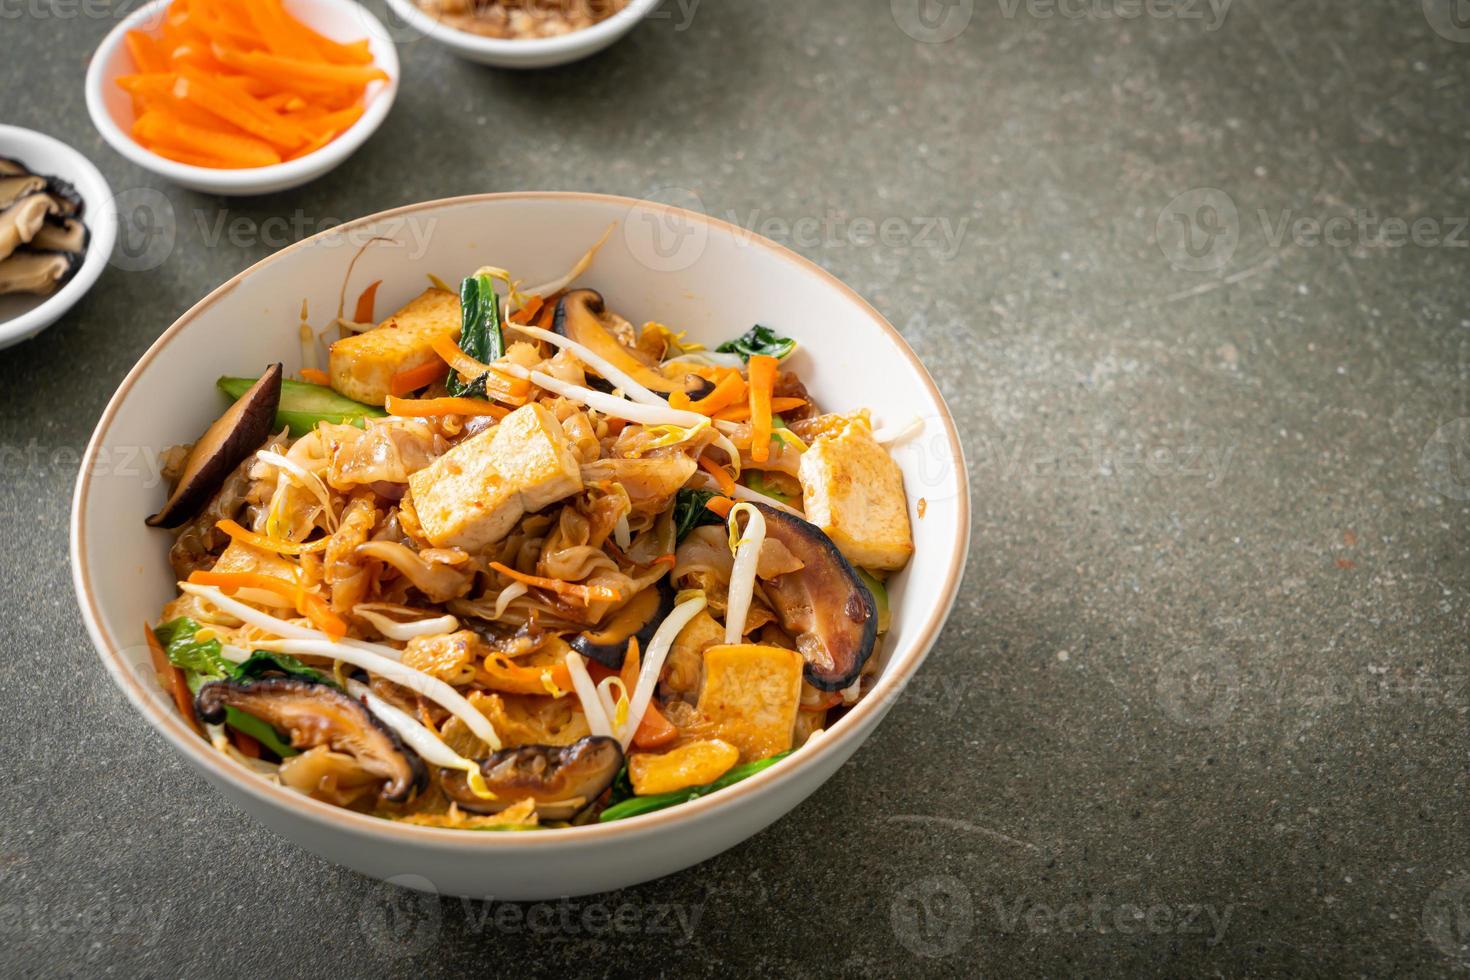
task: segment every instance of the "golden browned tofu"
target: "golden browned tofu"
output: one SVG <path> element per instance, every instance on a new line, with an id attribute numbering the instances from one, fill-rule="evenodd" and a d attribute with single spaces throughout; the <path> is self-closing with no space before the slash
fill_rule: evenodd
<path id="1" fill-rule="evenodd" d="M 800 654 L 783 648 L 752 644 L 711 646 L 704 654 L 704 681 L 698 704 L 698 713 L 713 724 L 713 735 L 739 749 L 741 762 L 761 759 L 790 749 L 799 706 L 804 661 Z"/>
<path id="2" fill-rule="evenodd" d="M 409 476 L 411 504 L 425 537 L 437 548 L 457 547 L 475 553 L 505 538 L 524 514 L 541 509 L 582 489 L 581 471 L 568 439 L 556 418 L 540 404 L 530 404 L 511 413 L 500 424 L 457 445 L 426 468 Z"/>
<path id="3" fill-rule="evenodd" d="M 425 365 L 437 359 L 430 345 L 439 336 L 456 336 L 461 326 L 460 303 L 455 293 L 431 287 L 372 330 L 334 342 L 329 351 L 329 376 L 332 389 L 347 397 L 370 405 L 383 406 L 390 392 L 390 381 L 395 374 Z"/>
<path id="4" fill-rule="evenodd" d="M 873 439 L 867 425 L 860 421 L 850 421 L 845 427 L 816 439 L 801 457 L 798 474 L 803 492 L 803 506 L 807 519 L 821 528 L 849 561 L 865 569 L 896 570 L 904 566 L 914 551 L 901 470 L 884 448 Z"/>

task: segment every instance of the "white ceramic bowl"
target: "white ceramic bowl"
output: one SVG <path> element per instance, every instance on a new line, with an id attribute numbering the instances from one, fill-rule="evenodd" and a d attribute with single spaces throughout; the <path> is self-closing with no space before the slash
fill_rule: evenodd
<path id="1" fill-rule="evenodd" d="M 135 117 L 130 96 L 114 83 L 117 77 L 138 72 L 124 42 L 130 29 L 155 34 L 170 0 L 155 0 L 124 19 L 103 40 L 90 60 L 85 83 L 86 104 L 94 125 L 109 144 L 128 160 L 185 188 L 215 194 L 237 196 L 265 194 L 300 186 L 330 171 L 344 161 L 376 131 L 389 112 L 397 92 L 400 70 L 396 49 L 385 27 L 355 0 L 284 0 L 289 12 L 313 29 L 337 41 L 351 41 L 367 37 L 375 65 L 389 74 L 389 80 L 369 83 L 364 94 L 365 111 L 355 124 L 325 146 L 298 159 L 264 167 L 226 170 L 188 165 L 157 155 L 133 139 L 130 130 Z"/>
<path id="2" fill-rule="evenodd" d="M 814 264 L 764 239 L 700 215 L 611 196 L 525 193 L 451 199 L 391 210 L 318 235 L 270 256 L 212 292 L 169 327 L 127 376 L 103 414 L 82 462 L 72 513 L 72 573 L 82 615 L 106 669 L 150 724 L 229 798 L 289 839 L 325 857 L 370 875 L 446 894 L 528 900 L 606 891 L 665 875 L 709 858 L 763 829 L 815 791 L 872 733 L 930 649 L 957 594 L 968 546 L 970 501 L 956 428 L 933 382 L 898 333 L 858 295 Z M 526 833 L 478 833 L 403 825 L 332 807 L 257 778 L 216 752 L 187 728 L 152 674 L 142 629 L 177 592 L 166 554 L 172 539 L 142 522 L 166 496 L 148 461 L 165 447 L 193 440 L 223 409 L 212 379 L 257 371 L 276 359 L 298 369 L 297 316 L 304 298 L 318 326 L 336 315 L 344 277 L 359 245 L 379 235 L 399 244 L 367 247 L 345 288 L 349 298 L 380 278 L 379 310 L 391 310 L 421 292 L 430 272 L 452 281 L 481 265 L 510 263 L 515 276 L 541 282 L 560 275 L 613 221 L 621 224 L 581 282 L 604 292 L 610 306 L 637 324 L 654 318 L 713 345 L 760 322 L 800 339 L 794 363 L 818 403 L 830 409 L 872 408 L 878 422 L 902 425 L 918 416 L 926 426 L 895 451 L 906 481 L 915 535 L 916 557 L 890 584 L 892 620 L 876 689 L 833 727 L 781 763 L 724 791 L 682 806 L 610 824 Z"/>
<path id="3" fill-rule="evenodd" d="M 532 69 L 559 66 L 588 57 L 608 47 L 620 39 L 658 6 L 659 0 L 632 0 L 623 10 L 591 27 L 556 37 L 523 39 L 500 39 L 479 35 L 448 26 L 418 7 L 414 0 L 387 0 L 395 13 L 402 19 L 407 29 L 429 37 L 449 48 L 456 55 L 478 63 L 513 69 Z"/>
<path id="4" fill-rule="evenodd" d="M 73 185 L 84 201 L 82 219 L 89 232 L 89 246 L 82 265 L 62 288 L 48 296 L 14 295 L 0 296 L 0 348 L 4 348 L 35 336 L 62 316 L 91 288 L 106 266 L 112 251 L 117 231 L 117 218 L 111 189 L 97 168 L 77 151 L 53 137 L 16 126 L 0 125 L 0 156 L 18 159 L 34 173 L 60 177 Z"/>

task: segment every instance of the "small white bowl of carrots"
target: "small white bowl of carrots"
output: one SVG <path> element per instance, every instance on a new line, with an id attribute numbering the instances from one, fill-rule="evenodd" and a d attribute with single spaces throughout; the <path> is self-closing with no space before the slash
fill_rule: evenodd
<path id="1" fill-rule="evenodd" d="M 299 186 L 335 168 L 365 142 L 386 117 L 397 91 L 399 68 L 396 50 L 383 24 L 354 0 L 156 0 L 118 24 L 95 51 L 85 80 L 90 117 L 106 141 L 127 159 L 188 189 L 224 195 L 264 194 Z"/>

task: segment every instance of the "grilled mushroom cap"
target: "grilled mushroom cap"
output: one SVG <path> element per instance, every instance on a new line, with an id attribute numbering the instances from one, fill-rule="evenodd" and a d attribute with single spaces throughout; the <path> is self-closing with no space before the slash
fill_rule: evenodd
<path id="1" fill-rule="evenodd" d="M 603 323 L 606 307 L 602 295 L 593 289 L 578 289 L 567 293 L 558 303 L 553 322 L 555 332 L 584 345 L 649 389 L 666 395 L 680 387 L 679 383 L 663 375 L 659 370 L 635 356 L 628 348 L 622 345 Z"/>
<path id="2" fill-rule="evenodd" d="M 480 770 L 495 799 L 484 799 L 474 794 L 463 770 L 440 769 L 441 786 L 447 796 L 463 809 L 482 814 L 497 813 L 526 798 L 534 799 L 538 815 L 547 820 L 568 820 L 597 799 L 611 785 L 623 763 L 623 752 L 617 740 L 603 736 L 587 736 L 566 747 L 529 745 L 497 752 L 480 762 Z"/>
<path id="3" fill-rule="evenodd" d="M 7 258 L 20 247 L 33 239 L 43 226 L 48 215 L 60 214 L 57 204 L 49 195 L 42 193 L 33 193 L 19 199 L 0 212 L 0 260 Z"/>
<path id="4" fill-rule="evenodd" d="M 288 734 L 293 748 L 305 749 L 323 746 L 351 756 L 366 772 L 385 781 L 379 795 L 386 801 L 401 802 L 426 785 L 427 773 L 418 755 L 408 748 L 362 704 L 332 686 L 300 677 L 271 677 L 252 682 L 216 681 L 201 686 L 195 702 L 200 719 L 212 725 L 224 722 L 227 707 L 245 712 Z"/>
<path id="5" fill-rule="evenodd" d="M 215 422 L 194 445 L 186 461 L 183 474 L 169 499 L 158 513 L 146 519 L 148 526 L 175 528 L 196 514 L 227 476 L 269 437 L 280 398 L 283 365 L 277 363 L 270 368 Z"/>
<path id="6" fill-rule="evenodd" d="M 615 670 L 622 668 L 632 638 L 637 637 L 641 651 L 646 649 L 658 627 L 674 608 L 676 595 L 666 576 L 654 585 L 646 588 L 621 608 L 612 613 L 601 627 L 581 633 L 570 641 L 570 646 L 579 653 Z"/>
<path id="7" fill-rule="evenodd" d="M 80 255 L 63 252 L 38 252 L 27 249 L 21 249 L 0 262 L 0 294 L 24 293 L 47 295 L 53 292 L 73 274 L 81 261 Z"/>
<path id="8" fill-rule="evenodd" d="M 850 564 L 822 529 L 775 507 L 755 503 L 765 519 L 767 536 L 781 542 L 804 566 L 797 571 L 777 576 L 763 585 L 784 630 L 793 636 L 806 662 L 805 677 L 815 688 L 833 692 L 851 686 L 875 647 L 878 617 L 875 599 Z"/>

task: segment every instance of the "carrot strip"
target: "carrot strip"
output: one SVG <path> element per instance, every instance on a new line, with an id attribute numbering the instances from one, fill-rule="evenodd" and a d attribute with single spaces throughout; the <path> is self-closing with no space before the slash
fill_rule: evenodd
<path id="1" fill-rule="evenodd" d="M 445 365 L 438 359 L 425 364 L 399 372 L 392 376 L 389 383 L 390 394 L 397 396 L 406 395 L 425 387 L 442 378 L 445 372 Z"/>
<path id="2" fill-rule="evenodd" d="M 706 509 L 714 513 L 722 519 L 727 519 L 730 511 L 734 505 L 734 501 L 728 497 L 712 497 L 705 504 Z"/>
<path id="3" fill-rule="evenodd" d="M 629 638 L 628 645 L 622 667 L 618 674 L 626 692 L 631 696 L 636 687 L 639 675 L 641 656 L 637 636 Z"/>
<path id="4" fill-rule="evenodd" d="M 297 583 L 261 573 L 245 572 L 234 573 L 205 571 L 194 571 L 189 577 L 189 583 L 216 587 L 228 593 L 242 588 L 256 588 L 272 592 L 293 603 L 299 613 L 307 617 L 315 626 L 334 640 L 340 640 L 347 633 L 347 624 L 330 609 L 322 598 L 304 589 Z"/>
<path id="5" fill-rule="evenodd" d="M 216 522 L 216 527 L 232 539 L 259 549 L 286 555 L 297 555 L 322 551 L 327 547 L 329 539 L 324 538 L 308 543 L 299 543 L 275 539 L 249 530 L 229 518 Z"/>
<path id="6" fill-rule="evenodd" d="M 711 415 L 738 402 L 746 396 L 747 385 L 738 372 L 732 371 L 716 384 L 715 389 L 703 398 L 691 402 L 685 393 L 675 391 L 670 398 L 670 407 L 683 408 L 704 415 Z M 682 404 L 675 404 L 675 396 L 681 397 Z"/>
<path id="7" fill-rule="evenodd" d="M 680 732 L 660 711 L 655 700 L 650 700 L 633 739 L 634 746 L 643 749 L 656 749 L 669 744 L 679 737 Z"/>
<path id="8" fill-rule="evenodd" d="M 532 294 L 527 300 L 524 306 L 511 315 L 510 322 L 526 325 L 531 324 L 543 306 L 543 301 L 541 297 Z"/>
<path id="9" fill-rule="evenodd" d="M 199 73 L 197 69 L 184 66 L 173 90 L 174 97 L 187 101 L 232 123 L 249 133 L 285 151 L 291 151 L 301 146 L 308 138 L 305 132 L 247 94 L 215 85 Z"/>
<path id="10" fill-rule="evenodd" d="M 769 459 L 771 434 L 773 421 L 772 398 L 779 362 L 777 358 L 766 355 L 753 355 L 750 359 L 748 368 L 749 378 L 749 404 L 751 413 L 752 431 L 751 458 L 757 462 L 764 462 Z"/>
<path id="11" fill-rule="evenodd" d="M 252 137 L 240 136 L 191 125 L 158 109 L 151 109 L 134 122 L 133 134 L 148 143 L 157 143 L 193 153 L 215 156 L 239 166 L 261 166 L 282 162 L 279 154 L 268 144 Z"/>
<path id="12" fill-rule="evenodd" d="M 299 373 L 301 379 L 315 385 L 326 386 L 330 386 L 330 377 L 325 371 L 315 368 L 303 368 Z"/>
<path id="13" fill-rule="evenodd" d="M 718 421 L 744 422 L 752 416 L 748 402 L 742 405 L 733 405 L 714 413 L 712 417 Z M 773 415 L 800 408 L 807 403 L 805 399 L 793 397 L 773 397 L 771 401 L 771 408 Z"/>
<path id="14" fill-rule="evenodd" d="M 238 5 L 269 51 L 277 55 L 310 60 L 315 60 L 320 57 L 315 47 L 287 28 L 284 22 L 287 15 L 279 7 L 264 0 L 243 0 Z"/>
<path id="15" fill-rule="evenodd" d="M 188 724 L 198 735 L 205 735 L 195 714 L 192 695 L 188 689 L 184 672 L 167 659 L 167 655 L 153 630 L 145 621 L 145 633 L 147 646 L 160 683 L 171 696 L 177 708 Z"/>
<path id="16" fill-rule="evenodd" d="M 389 75 L 380 68 L 364 65 L 346 65 L 325 63 L 258 52 L 231 52 L 231 56 L 241 64 L 282 76 L 298 78 L 312 82 L 341 86 L 362 86 L 374 81 L 389 81 Z"/>
<path id="17" fill-rule="evenodd" d="M 375 323 L 375 297 L 382 280 L 376 280 L 364 289 L 356 302 L 354 314 L 354 320 L 359 323 Z"/>
<path id="18" fill-rule="evenodd" d="M 567 597 L 579 599 L 585 603 L 593 601 L 617 601 L 620 597 L 619 590 L 606 586 L 590 586 L 521 573 L 499 562 L 490 562 L 489 567 L 514 580 L 526 585 L 546 589 Z"/>
<path id="19" fill-rule="evenodd" d="M 499 420 L 510 414 L 510 409 L 489 402 L 470 398 L 447 397 L 432 399 L 403 399 L 389 395 L 385 407 L 389 415 L 400 417 L 435 417 L 447 415 L 474 416 L 490 416 Z"/>
<path id="20" fill-rule="evenodd" d="M 135 65 L 143 72 L 160 72 L 167 70 L 167 59 L 159 47 L 155 39 L 137 30 L 129 30 L 125 35 L 125 43 Z"/>
<path id="21" fill-rule="evenodd" d="M 149 146 L 150 151 L 164 158 L 188 165 L 220 169 L 234 169 L 236 164 L 218 157 L 188 151 L 178 150 L 164 146 Z"/>
<path id="22" fill-rule="evenodd" d="M 482 376 L 486 376 L 486 390 L 493 398 L 517 405 L 525 404 L 530 388 L 529 381 L 504 375 L 464 353 L 453 339 L 446 335 L 438 335 L 431 342 L 431 348 L 468 383 Z"/>
<path id="23" fill-rule="evenodd" d="M 733 497 L 735 490 L 735 482 L 726 469 L 702 454 L 697 461 L 699 466 L 711 475 L 716 481 L 723 495 L 727 497 Z"/>
<path id="24" fill-rule="evenodd" d="M 247 758 L 256 759 L 261 758 L 261 743 L 251 735 L 232 728 L 229 731 L 236 744 L 237 749 Z"/>
<path id="25" fill-rule="evenodd" d="M 484 666 L 476 670 L 476 679 L 486 686 L 504 693 L 528 695 L 545 695 L 549 693 L 548 685 L 554 685 L 558 691 L 567 692 L 573 690 L 573 683 L 568 669 L 563 662 L 549 668 L 522 667 L 515 665 L 505 654 L 493 653 L 485 657 Z"/>

